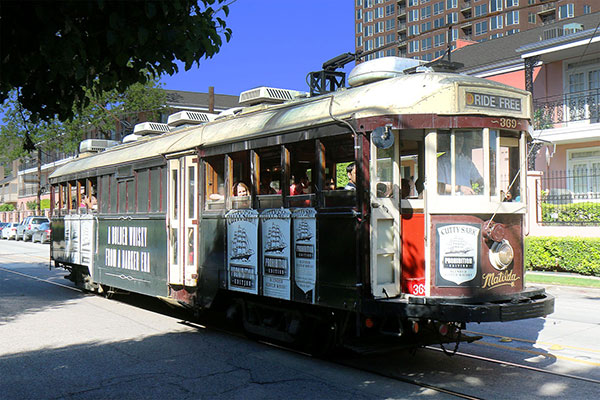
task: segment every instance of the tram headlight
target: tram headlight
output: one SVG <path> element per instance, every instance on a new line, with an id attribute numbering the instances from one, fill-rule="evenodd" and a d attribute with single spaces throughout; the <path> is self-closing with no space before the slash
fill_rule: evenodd
<path id="1" fill-rule="evenodd" d="M 495 242 L 491 247 L 489 252 L 489 256 L 492 266 L 498 270 L 503 270 L 507 268 L 512 262 L 514 258 L 514 251 L 512 247 L 508 241 L 505 239 L 500 242 Z"/>

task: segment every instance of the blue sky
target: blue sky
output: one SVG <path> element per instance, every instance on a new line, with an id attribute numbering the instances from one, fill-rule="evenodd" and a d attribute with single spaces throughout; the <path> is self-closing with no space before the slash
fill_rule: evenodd
<path id="1" fill-rule="evenodd" d="M 230 5 L 230 15 L 226 18 L 227 25 L 233 31 L 231 40 L 223 45 L 220 51 L 211 59 L 201 59 L 199 68 L 196 64 L 187 72 L 180 66 L 180 72 L 172 76 L 163 76 L 161 80 L 165 89 L 206 92 L 209 86 L 215 86 L 215 93 L 222 94 L 239 95 L 242 91 L 261 86 L 266 86 L 307 91 L 306 76 L 309 72 L 320 70 L 323 62 L 346 52 L 354 52 L 354 0 L 238 0 Z M 349 63 L 345 69 L 348 73 L 355 63 Z"/>

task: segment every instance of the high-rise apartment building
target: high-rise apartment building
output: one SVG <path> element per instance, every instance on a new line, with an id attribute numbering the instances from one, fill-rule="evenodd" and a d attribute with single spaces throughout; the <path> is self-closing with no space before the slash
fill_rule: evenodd
<path id="1" fill-rule="evenodd" d="M 397 56 L 428 60 L 432 60 L 444 54 L 449 45 L 455 49 L 458 39 L 480 42 L 497 38 L 573 17 L 600 11 L 600 1 L 595 0 L 408 0 L 355 0 L 355 50 L 367 52 L 382 48 L 363 58 L 365 60 L 387 56 Z M 547 39 L 559 33 L 556 31 L 547 33 L 543 39 Z M 566 20 L 564 30 L 577 29 L 576 25 L 570 28 Z"/>

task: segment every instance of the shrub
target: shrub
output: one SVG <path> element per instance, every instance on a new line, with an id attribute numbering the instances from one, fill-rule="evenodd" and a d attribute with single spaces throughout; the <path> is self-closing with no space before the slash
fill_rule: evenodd
<path id="1" fill-rule="evenodd" d="M 584 275 L 591 275 L 600 276 L 600 238 L 549 237 L 526 237 L 524 245 L 525 268 L 532 270 L 569 272 L 578 273 Z"/>
<path id="2" fill-rule="evenodd" d="M 15 209 L 14 205 L 12 204 L 4 204 L 0 205 L 0 212 L 3 211 L 14 211 Z"/>
<path id="3" fill-rule="evenodd" d="M 542 221 L 546 223 L 550 222 L 563 223 L 590 224 L 600 224 L 600 203 L 586 202 L 581 203 L 565 204 L 556 205 L 547 203 L 541 203 L 542 213 Z"/>

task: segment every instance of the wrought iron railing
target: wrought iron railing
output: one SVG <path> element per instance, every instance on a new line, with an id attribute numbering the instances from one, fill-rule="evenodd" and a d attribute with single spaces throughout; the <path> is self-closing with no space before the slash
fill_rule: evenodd
<path id="1" fill-rule="evenodd" d="M 538 216 L 538 222 L 546 224 L 569 225 L 600 225 L 600 169 L 577 168 L 572 170 L 562 171 L 554 171 L 544 175 L 541 179 L 541 190 L 537 198 L 538 208 L 541 212 Z"/>
<path id="2" fill-rule="evenodd" d="M 599 122 L 600 112 L 600 89 L 594 89 L 585 91 L 568 93 L 566 94 L 535 99 L 534 102 L 534 129 L 549 129 L 561 126 L 566 123 L 587 120 L 591 123 Z"/>

